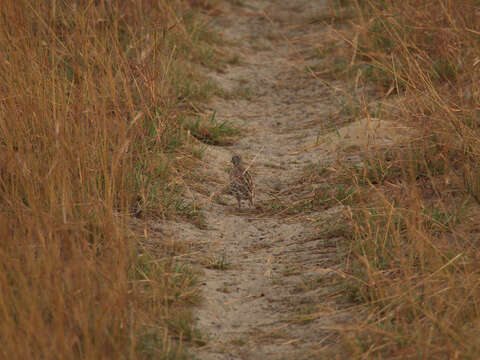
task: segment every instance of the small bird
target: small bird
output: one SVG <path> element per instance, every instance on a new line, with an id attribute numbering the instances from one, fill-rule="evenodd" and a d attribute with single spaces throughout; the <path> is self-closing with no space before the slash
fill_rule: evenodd
<path id="1" fill-rule="evenodd" d="M 238 202 L 238 208 L 241 209 L 241 200 L 249 200 L 251 206 L 254 207 L 254 191 L 255 189 L 253 180 L 248 170 L 243 167 L 241 157 L 238 155 L 234 155 L 231 160 L 234 166 L 230 174 L 230 180 L 229 191 L 231 195 L 235 196 Z"/>

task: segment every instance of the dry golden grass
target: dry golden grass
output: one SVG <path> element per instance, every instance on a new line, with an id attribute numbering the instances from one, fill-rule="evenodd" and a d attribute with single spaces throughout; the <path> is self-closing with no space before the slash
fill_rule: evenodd
<path id="1" fill-rule="evenodd" d="M 357 187 L 357 203 L 351 204 L 352 236 L 345 269 L 351 276 L 347 283 L 346 292 L 352 299 L 366 305 L 367 315 L 363 323 L 344 332 L 351 356 L 364 359 L 380 358 L 397 359 L 476 359 L 480 348 L 480 269 L 479 234 L 480 214 L 480 174 L 478 162 L 480 145 L 480 3 L 474 0 L 456 1 L 429 0 L 425 1 L 355 1 L 348 2 L 357 12 L 353 25 L 344 36 L 351 45 L 345 72 L 353 75 L 357 84 L 375 85 L 376 100 L 385 104 L 379 115 L 384 119 L 398 121 L 412 129 L 413 141 L 388 154 L 377 154 L 366 160 L 362 171 L 352 169 L 348 176 Z"/>
<path id="2" fill-rule="evenodd" d="M 181 177 L 186 167 L 178 167 L 183 155 L 169 156 L 183 147 L 186 131 L 178 124 L 193 102 L 207 98 L 213 87 L 198 75 L 192 64 L 206 59 L 210 51 L 205 42 L 215 40 L 193 16 L 192 9 L 181 1 L 45 1 L 7 0 L 0 4 L 0 264 L 0 357 L 6 359 L 56 358 L 60 359 L 147 358 L 183 358 L 182 341 L 198 339 L 185 306 L 195 300 L 194 275 L 187 269 L 174 264 L 168 253 L 152 255 L 131 235 L 131 214 L 195 216 L 196 209 L 180 200 L 178 181 L 172 178 L 172 168 Z"/>

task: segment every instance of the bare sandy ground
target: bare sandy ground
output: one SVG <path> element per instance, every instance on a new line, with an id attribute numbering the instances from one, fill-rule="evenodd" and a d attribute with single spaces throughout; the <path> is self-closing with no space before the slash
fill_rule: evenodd
<path id="1" fill-rule="evenodd" d="M 288 190 L 295 187 L 305 170 L 319 164 L 333 164 L 341 155 L 355 161 L 356 155 L 351 152 L 373 145 L 390 144 L 391 125 L 373 119 L 360 121 L 336 128 L 329 115 L 339 111 L 335 84 L 316 79 L 303 68 L 309 63 L 302 55 L 313 41 L 323 42 L 329 35 L 329 30 L 323 23 L 310 20 L 328 12 L 329 2 L 320 0 L 246 0 L 243 7 L 224 4 L 220 15 L 213 18 L 214 26 L 240 55 L 240 63 L 231 66 L 223 73 L 209 74 L 226 92 L 241 89 L 249 95 L 227 98 L 217 97 L 209 106 L 219 121 L 229 121 L 246 130 L 234 145 L 227 147 L 207 146 L 200 175 L 205 179 L 203 188 L 192 191 L 191 196 L 202 205 L 206 218 L 207 228 L 203 230 L 186 223 L 170 223 L 171 231 L 181 240 L 198 245 L 198 262 L 203 265 L 202 286 L 203 302 L 195 311 L 197 326 L 208 340 L 205 346 L 191 350 L 198 359 L 317 359 L 340 356 L 338 328 L 352 321 L 352 311 L 337 282 L 341 274 L 338 242 L 343 239 L 331 235 L 328 229 L 346 221 L 344 206 L 337 205 L 320 212 L 287 217 L 280 212 L 264 211 L 275 201 L 287 204 L 292 201 Z M 235 199 L 220 192 L 228 180 L 228 168 L 233 153 L 241 154 L 253 173 L 257 188 L 257 208 L 237 210 Z M 311 185 L 301 189 L 307 193 L 314 190 Z"/>

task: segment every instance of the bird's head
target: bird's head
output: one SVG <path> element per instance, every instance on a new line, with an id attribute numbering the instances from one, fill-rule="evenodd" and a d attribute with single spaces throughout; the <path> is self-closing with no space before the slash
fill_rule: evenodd
<path id="1" fill-rule="evenodd" d="M 231 160 L 231 162 L 232 162 L 234 166 L 238 166 L 240 164 L 241 160 L 240 156 L 238 155 L 234 155 Z"/>

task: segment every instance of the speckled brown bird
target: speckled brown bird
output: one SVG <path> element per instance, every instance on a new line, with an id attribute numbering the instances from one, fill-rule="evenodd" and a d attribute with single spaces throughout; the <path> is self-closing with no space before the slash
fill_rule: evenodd
<path id="1" fill-rule="evenodd" d="M 230 181 L 229 190 L 230 194 L 234 196 L 237 200 L 239 210 L 241 207 L 241 200 L 248 200 L 252 208 L 254 206 L 254 202 L 255 188 L 253 180 L 248 170 L 243 167 L 242 160 L 239 155 L 234 155 L 231 160 L 234 166 L 230 174 Z"/>

